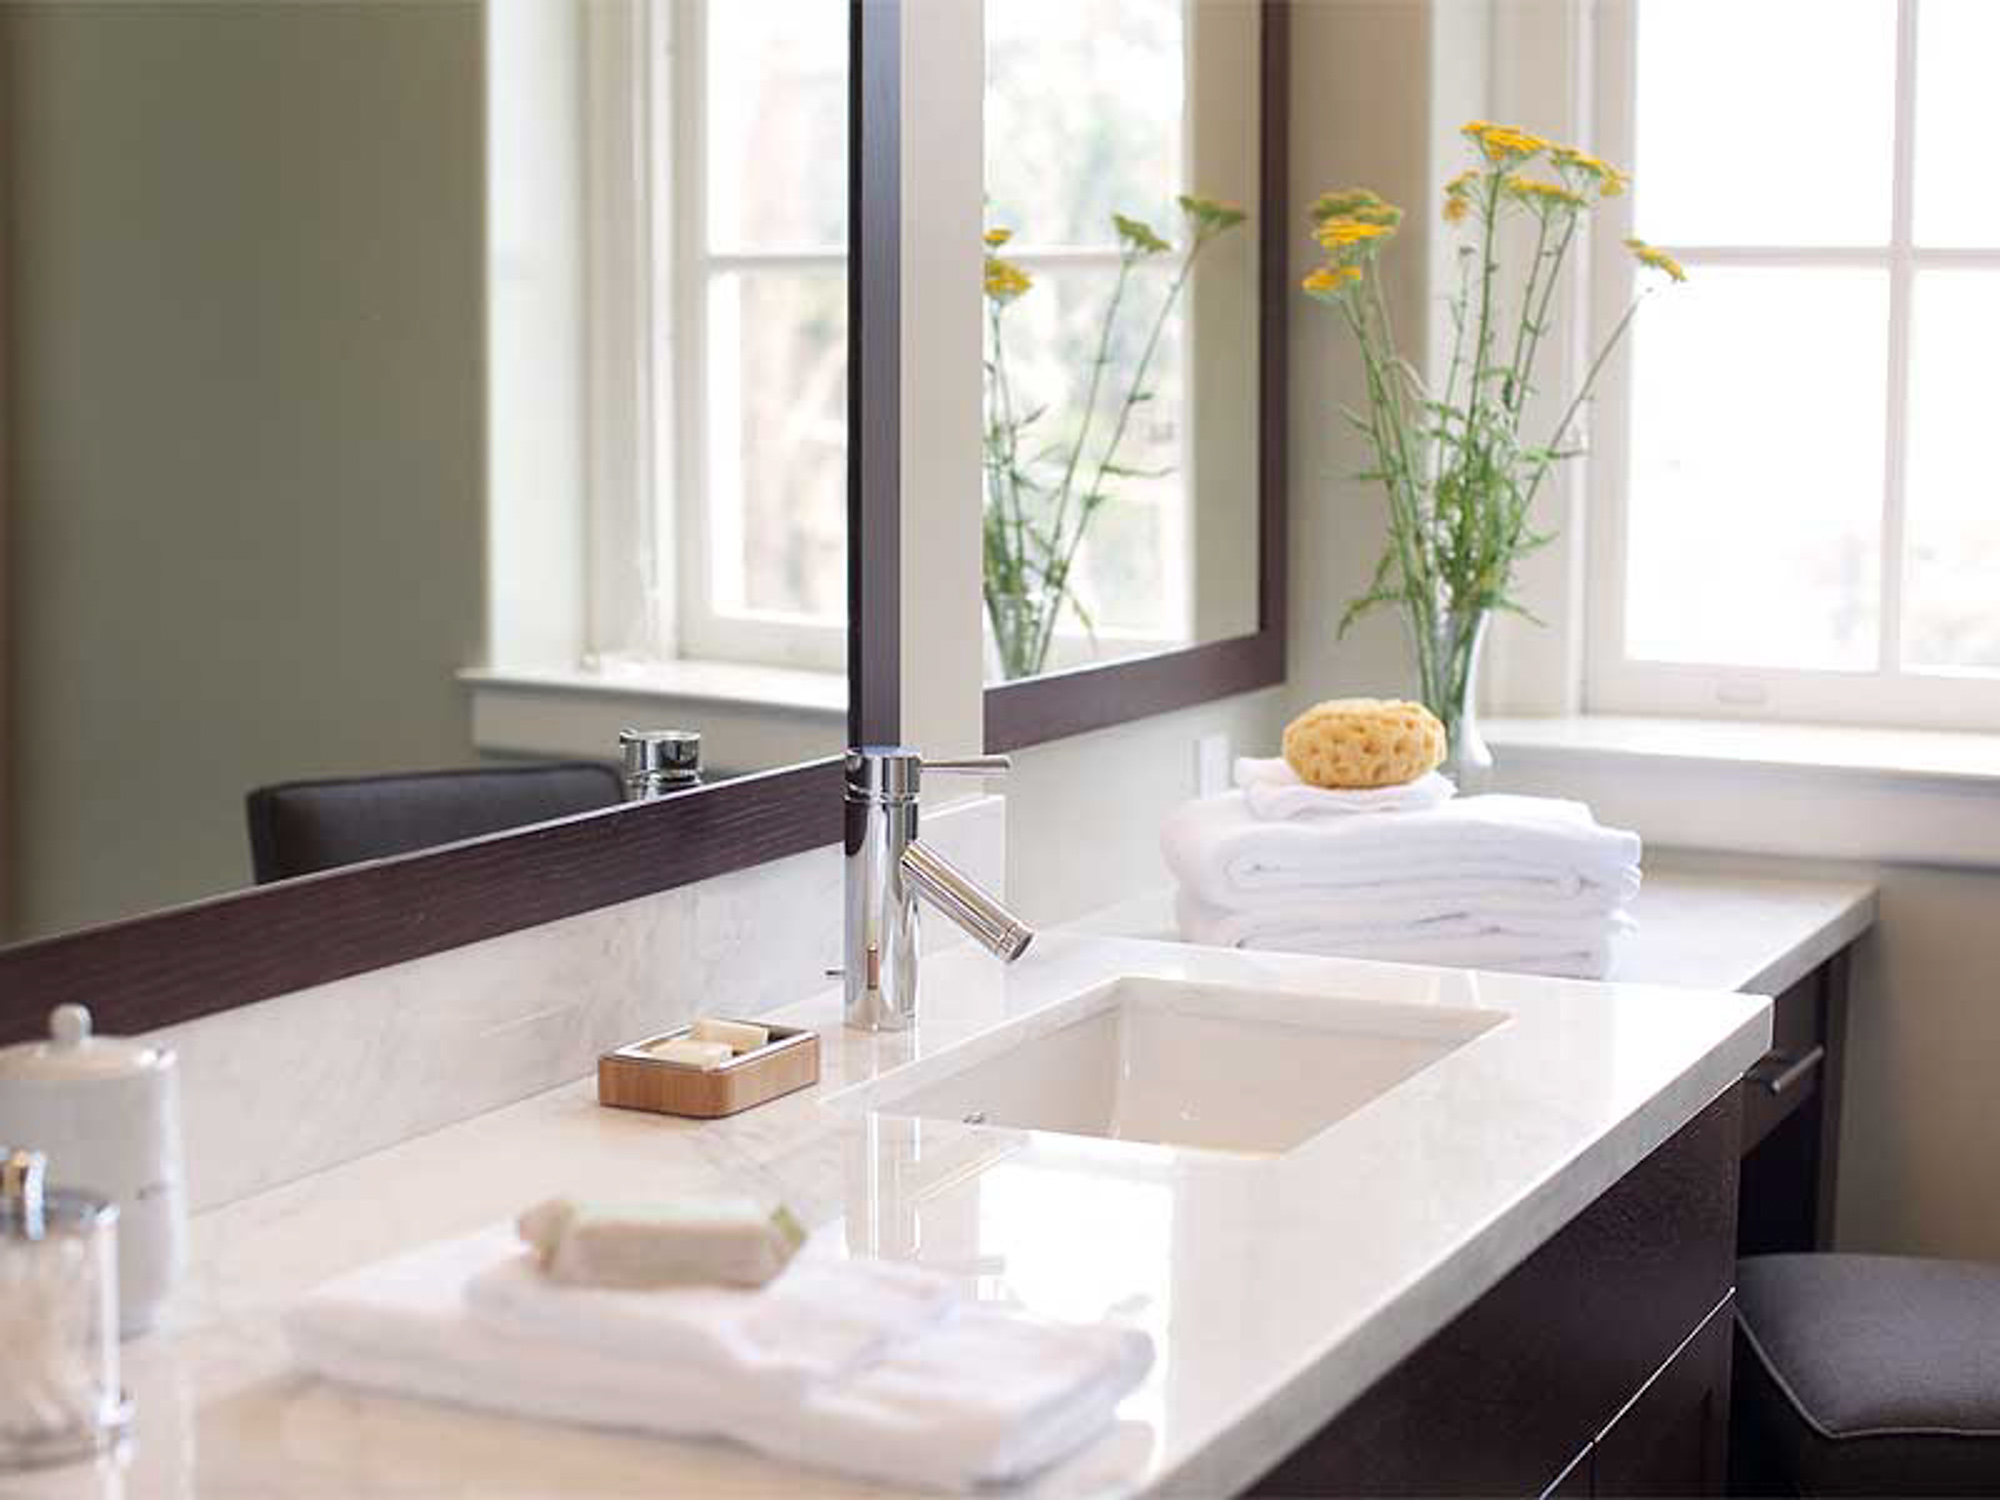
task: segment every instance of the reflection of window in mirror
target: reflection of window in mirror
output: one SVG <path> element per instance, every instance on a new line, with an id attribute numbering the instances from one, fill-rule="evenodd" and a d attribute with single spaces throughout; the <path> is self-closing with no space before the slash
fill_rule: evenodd
<path id="1" fill-rule="evenodd" d="M 1234 0 L 1014 0 L 986 6 L 985 184 L 995 253 L 1024 274 L 1026 289 L 987 304 L 987 671 L 991 681 L 1173 649 L 1256 629 L 1257 192 L 1259 6 Z M 1204 245 L 1184 289 L 1174 290 L 1194 226 L 1176 200 L 1188 193 L 1243 208 L 1249 219 Z M 1133 258 L 1113 215 L 1143 223 L 1173 248 Z M 996 473 L 1020 475 L 996 489 Z"/>
<path id="2" fill-rule="evenodd" d="M 639 688 L 845 709 L 846 265 L 848 6 L 838 0 L 599 0 L 591 5 L 502 0 L 490 9 L 494 261 L 492 676 L 574 673 Z M 552 573 L 570 586 L 552 595 Z"/>

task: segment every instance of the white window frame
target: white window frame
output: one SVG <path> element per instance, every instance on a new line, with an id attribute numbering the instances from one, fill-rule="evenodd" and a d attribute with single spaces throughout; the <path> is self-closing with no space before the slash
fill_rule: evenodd
<path id="1" fill-rule="evenodd" d="M 709 5 L 731 0 L 598 0 L 587 7 L 586 114 L 590 416 L 588 639 L 592 659 L 719 661 L 828 672 L 845 670 L 846 623 L 775 611 L 723 607 L 713 587 L 713 561 L 735 534 L 712 500 L 709 291 L 715 276 L 746 271 L 846 267 L 847 250 L 712 251 L 709 245 L 705 172 L 705 19 Z"/>
<path id="2" fill-rule="evenodd" d="M 1633 660 L 1625 647 L 1626 513 L 1631 391 L 1628 357 L 1608 365 L 1593 417 L 1587 477 L 1591 505 L 1585 704 L 1588 711 L 1882 724 L 1955 729 L 2000 730 L 2000 673 L 1905 667 L 1900 660 L 1906 560 L 1904 542 L 1912 289 L 1918 271 L 1934 267 L 2000 268 L 2000 249 L 1919 249 L 1912 238 L 1918 0 L 1898 0 L 1890 240 L 1880 247 L 1665 246 L 1695 277 L 1707 266 L 1870 268 L 1887 270 L 1889 290 L 1878 658 L 1873 669 L 1854 671 L 1723 666 Z M 1635 0 L 1595 0 L 1595 135 L 1600 155 L 1634 165 L 1643 192 L 1643 162 L 1634 161 L 1637 37 Z M 1627 307 L 1634 290 L 1634 265 L 1620 242 L 1632 232 L 1630 198 L 1607 202 L 1594 247 L 1590 298 L 1592 347 L 1598 347 Z M 1701 608 L 1700 579 L 1687 580 L 1690 608 Z M 1665 297 L 1648 316 L 1672 316 Z"/>

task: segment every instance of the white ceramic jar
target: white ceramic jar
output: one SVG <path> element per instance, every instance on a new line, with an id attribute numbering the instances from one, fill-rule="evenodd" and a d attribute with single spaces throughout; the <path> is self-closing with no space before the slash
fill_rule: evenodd
<path id="1" fill-rule="evenodd" d="M 0 1145 L 39 1152 L 58 1164 L 64 1185 L 100 1195 L 118 1207 L 118 1277 L 121 1333 L 128 1338 L 151 1327 L 180 1273 L 185 1255 L 185 1203 L 177 1065 L 173 1050 L 141 1042 L 92 1034 L 90 1013 L 82 1006 L 62 1005 L 50 1013 L 50 1039 L 0 1049 Z"/>

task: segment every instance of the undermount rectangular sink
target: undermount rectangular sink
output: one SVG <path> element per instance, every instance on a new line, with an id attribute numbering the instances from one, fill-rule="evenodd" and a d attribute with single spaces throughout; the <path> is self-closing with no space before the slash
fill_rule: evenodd
<path id="1" fill-rule="evenodd" d="M 1498 1012 L 1365 1002 L 1128 976 L 967 1045 L 889 1074 L 865 1090 L 867 1107 L 878 1113 L 1259 1155 L 1284 1154 L 1505 1020 Z"/>

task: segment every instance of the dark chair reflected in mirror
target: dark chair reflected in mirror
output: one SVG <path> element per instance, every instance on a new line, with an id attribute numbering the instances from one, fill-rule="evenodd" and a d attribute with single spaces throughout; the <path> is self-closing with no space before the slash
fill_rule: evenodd
<path id="1" fill-rule="evenodd" d="M 623 799 L 620 777 L 612 767 L 588 761 L 288 782 L 253 790 L 245 800 L 254 879 L 261 884 L 450 843 L 616 805 Z"/>

